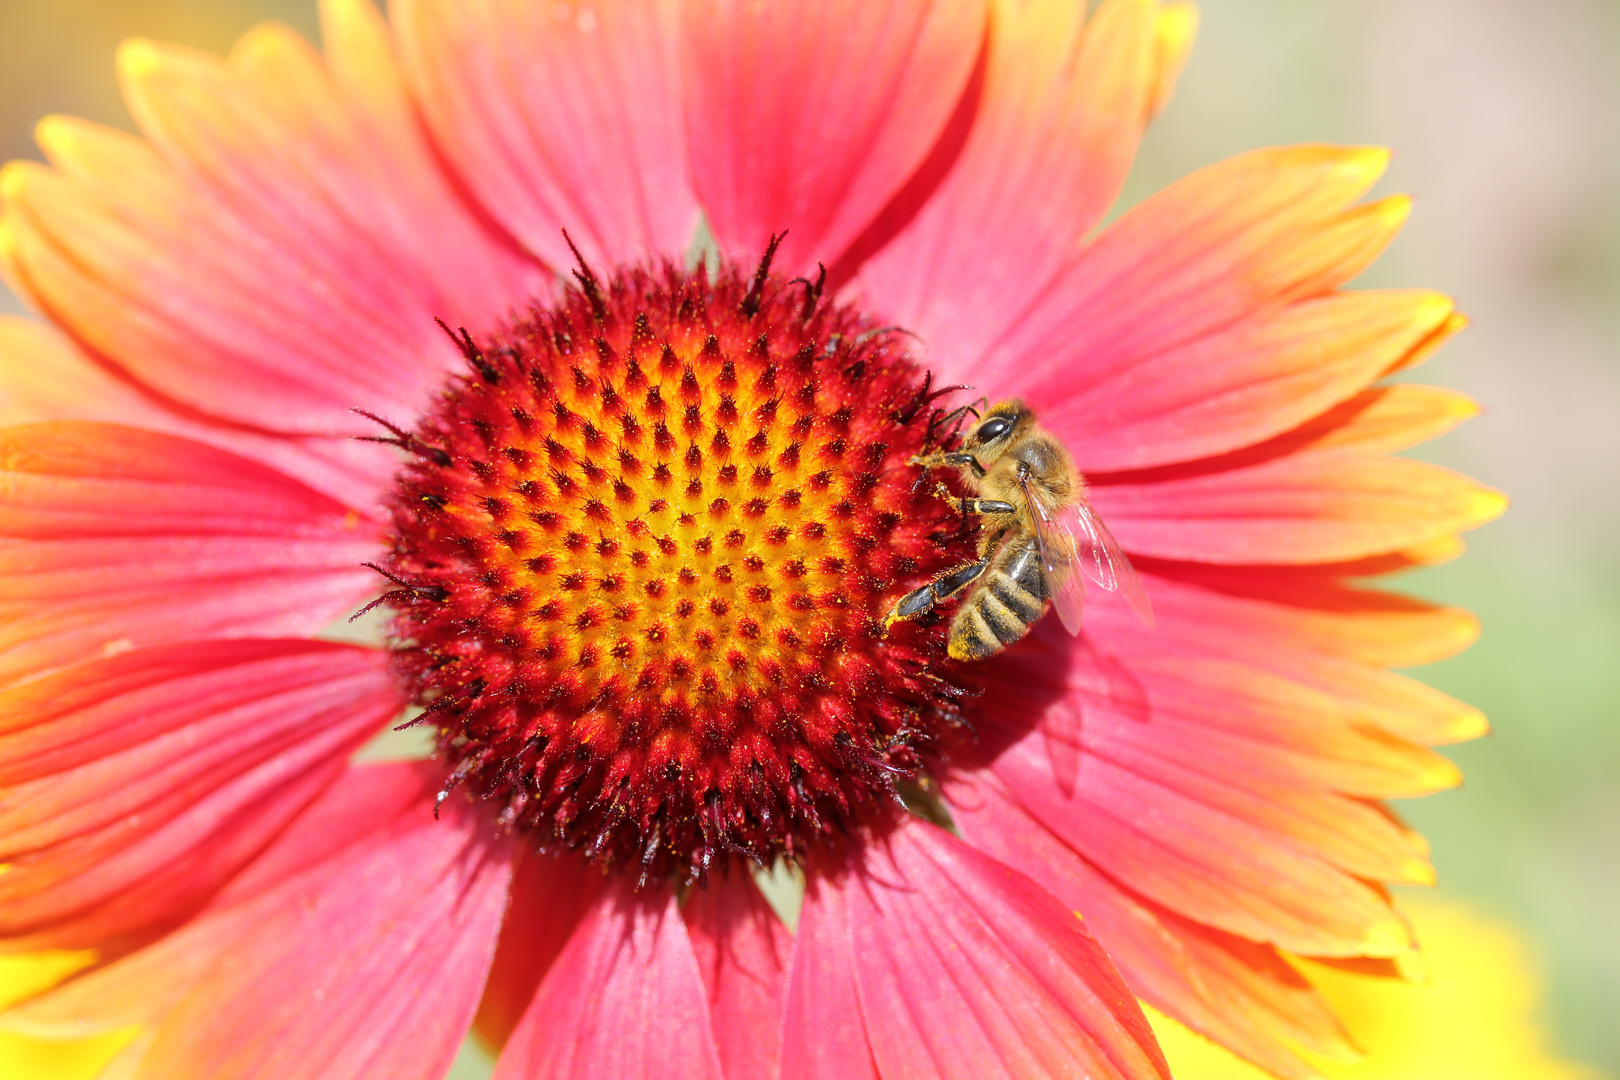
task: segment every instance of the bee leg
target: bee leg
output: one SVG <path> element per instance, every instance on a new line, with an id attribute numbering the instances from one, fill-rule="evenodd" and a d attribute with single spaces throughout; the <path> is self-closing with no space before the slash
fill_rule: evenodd
<path id="1" fill-rule="evenodd" d="M 1018 510 L 1013 504 L 1002 501 L 970 498 L 961 498 L 960 503 L 963 513 L 974 513 L 990 515 L 1015 514 Z"/>
<path id="2" fill-rule="evenodd" d="M 979 577 L 988 566 L 988 559 L 976 563 L 966 564 L 945 573 L 903 597 L 890 610 L 884 618 L 884 628 L 885 634 L 895 622 L 917 618 L 929 612 L 940 602 L 960 591 Z"/>
<path id="3" fill-rule="evenodd" d="M 983 529 L 979 538 L 978 553 L 980 560 L 988 563 L 991 557 L 999 547 L 1011 528 L 1009 523 L 998 521 L 993 528 Z"/>
<path id="4" fill-rule="evenodd" d="M 944 466 L 967 466 L 979 477 L 984 477 L 986 470 L 971 454 L 963 452 L 937 452 L 929 455 L 914 455 L 908 460 L 908 464 L 926 469 Z"/>

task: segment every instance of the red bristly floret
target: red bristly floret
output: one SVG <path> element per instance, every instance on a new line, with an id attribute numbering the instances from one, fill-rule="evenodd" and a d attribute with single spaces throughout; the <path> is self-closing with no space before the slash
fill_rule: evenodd
<path id="1" fill-rule="evenodd" d="M 936 413 L 926 378 L 904 351 L 904 336 L 841 305 L 817 305 L 814 287 L 724 265 L 712 272 L 665 266 L 627 269 L 602 283 L 583 268 L 559 302 L 484 338 L 456 335 L 469 364 L 401 444 L 413 453 L 393 499 L 394 545 L 385 570 L 402 586 L 393 596 L 395 657 L 451 769 L 451 783 L 500 806 L 500 820 L 547 850 L 570 850 L 651 877 L 701 878 L 730 851 L 764 862 L 887 820 L 899 806 L 896 784 L 915 777 L 957 716 L 958 689 L 928 667 L 941 653 L 938 628 L 910 626 L 886 640 L 878 617 L 887 601 L 961 558 L 969 543 L 949 506 L 920 486 L 907 458 L 924 451 Z"/>

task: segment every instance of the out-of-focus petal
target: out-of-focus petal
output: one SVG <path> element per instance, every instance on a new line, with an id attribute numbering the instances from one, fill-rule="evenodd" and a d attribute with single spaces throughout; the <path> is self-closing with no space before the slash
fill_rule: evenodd
<path id="1" fill-rule="evenodd" d="M 323 9 L 330 59 L 326 62 L 287 30 L 266 26 L 246 36 L 228 61 L 144 42 L 127 43 L 120 53 L 121 76 L 130 108 L 149 143 L 77 120 L 55 118 L 42 123 L 38 138 L 55 170 L 23 162 L 9 167 L 3 177 L 6 217 L 0 247 L 12 275 L 41 308 L 96 353 L 167 396 L 206 414 L 272 431 L 335 434 L 359 431 L 351 406 L 408 418 L 423 404 L 457 354 L 432 319 L 485 326 L 548 286 L 544 269 L 489 234 L 451 188 L 420 132 L 390 52 L 383 23 L 367 0 L 328 0 Z"/>
<path id="2" fill-rule="evenodd" d="M 1291 432 L 1242 451 L 1181 466 L 1092 477 L 1091 500 L 1129 551 L 1153 557 L 1220 564 L 1315 564 L 1344 562 L 1403 550 L 1449 537 L 1495 518 L 1506 508 L 1504 496 L 1470 479 L 1428 463 L 1382 455 L 1434 436 L 1473 414 L 1477 408 L 1461 394 L 1398 385 L 1368 390 Z"/>
<path id="3" fill-rule="evenodd" d="M 951 784 L 949 795 L 952 817 L 964 837 L 983 852 L 1030 876 L 1078 913 L 1120 970 L 1135 995 L 1288 1080 L 1306 1080 L 1314 1074 L 1293 1053 L 1298 1046 L 1329 1056 L 1346 1056 L 1352 1051 L 1346 1035 L 1310 984 L 1271 947 L 1250 942 L 1190 921 L 1120 888 L 1023 811 L 995 777 L 983 774 Z"/>
<path id="4" fill-rule="evenodd" d="M 1078 254 L 1082 240 L 1118 196 L 1146 123 L 1170 72 L 1179 67 L 1191 43 L 1187 5 L 1145 0 L 1105 0 L 1082 26 L 1083 5 L 1072 0 L 999 0 L 991 5 L 990 44 L 981 102 L 959 160 L 916 217 L 861 268 L 857 287 L 884 319 L 906 327 L 924 339 L 930 359 L 950 371 L 960 371 L 1005 329 L 1008 319 Z"/>
<path id="5" fill-rule="evenodd" d="M 6 617 L 0 635 L 0 682 L 60 664 L 144 645 L 195 637 L 313 633 L 352 607 L 376 585 L 360 563 L 374 552 L 376 539 L 351 510 L 264 466 L 186 439 L 108 424 L 53 422 L 0 429 L 0 610 Z"/>
<path id="6" fill-rule="evenodd" d="M 933 149 L 959 101 L 984 44 L 985 0 L 900 0 L 880 5 L 863 0 L 827 0 L 812 4 L 776 4 L 737 0 L 696 0 L 683 6 L 682 27 L 687 136 L 696 193 L 722 251 L 756 259 L 772 234 L 788 229 L 779 266 L 794 272 L 833 263 L 899 191 Z"/>
<path id="7" fill-rule="evenodd" d="M 724 1080 L 710 1024 L 705 990 L 692 945 L 672 892 L 666 887 L 635 893 L 632 880 L 621 877 L 578 927 L 549 971 L 497 1062 L 494 1080 L 596 1080 L 603 1077 L 644 1080 L 673 1077 L 694 1080 Z"/>
<path id="8" fill-rule="evenodd" d="M 243 641 L 190 643 L 140 650 L 76 666 L 0 691 L 0 859 L 9 865 L 0 878 L 0 933 L 15 948 L 82 948 L 102 945 L 145 928 L 174 923 L 201 905 L 343 770 L 347 757 L 403 706 L 384 653 L 317 641 Z"/>
<path id="9" fill-rule="evenodd" d="M 388 821 L 342 814 L 323 829 L 324 857 L 266 891 L 211 911 L 149 947 L 83 976 L 5 1016 L 8 1025 L 43 1034 L 68 1036 L 144 1022 L 149 1030 L 114 1063 L 114 1075 L 156 1080 L 214 1080 L 219 1077 L 289 1080 L 368 1080 L 373 1077 L 440 1080 L 456 1055 L 477 1002 L 499 925 L 510 870 L 509 845 L 490 837 L 484 817 L 452 804 L 437 822 L 421 772 L 408 766 L 371 766 L 418 796 L 409 811 Z M 307 817 L 320 818 L 325 802 L 312 807 Z M 334 838 L 332 826 L 353 830 Z"/>
<path id="10" fill-rule="evenodd" d="M 677 14 L 674 0 L 568 0 L 540 3 L 512 0 L 451 3 L 446 0 L 407 0 L 392 6 L 405 60 L 426 118 L 448 164 L 489 215 L 555 268 L 573 264 L 561 231 L 566 228 L 587 258 L 608 266 L 653 255 L 679 255 L 690 241 L 698 215 L 688 175 L 677 72 Z"/>
<path id="11" fill-rule="evenodd" d="M 54 420 L 89 420 L 130 425 L 196 439 L 263 462 L 370 516 L 380 487 L 398 470 L 398 458 L 385 447 L 353 439 L 298 438 L 269 435 L 215 422 L 155 395 L 90 357 L 57 328 L 34 320 L 0 315 L 0 426 Z"/>
<path id="12" fill-rule="evenodd" d="M 519 858 L 514 869 L 510 900 L 483 997 L 475 1021 L 475 1030 L 487 1045 L 497 1050 L 506 1044 L 544 977 L 580 923 L 600 902 L 608 880 L 600 868 L 577 856 L 554 856 L 525 851 Z"/>
<path id="13" fill-rule="evenodd" d="M 787 965 L 792 952 L 792 936 L 746 873 L 736 873 L 726 880 L 714 880 L 692 893 L 683 912 L 708 995 L 712 1029 L 726 1080 L 778 1080 L 781 1067 L 781 1038 L 787 982 Z"/>
<path id="14" fill-rule="evenodd" d="M 1004 394 L 1022 394 L 1032 386 L 1050 386 L 1052 394 L 1073 395 L 1151 357 L 1252 318 L 1259 312 L 1329 292 L 1358 274 L 1387 244 L 1407 217 L 1409 201 L 1399 196 L 1353 207 L 1384 171 L 1389 154 L 1377 149 L 1304 146 L 1250 152 L 1197 172 L 1135 206 L 1090 243 L 1073 264 L 1008 318 L 1008 331 L 968 366 L 936 371 L 948 380 L 994 385 Z"/>
<path id="15" fill-rule="evenodd" d="M 843 893 L 842 902 L 818 916 L 844 922 L 859 1005 L 878 1073 L 884 1077 L 921 1076 L 976 1078 L 1081 1075 L 1102 1078 L 1168 1078 L 1168 1071 L 1136 1002 L 1080 920 L 1034 882 L 932 826 L 909 818 L 893 835 L 864 851 L 862 865 L 807 896 L 805 919 L 828 893 Z M 827 1037 L 811 1030 L 800 1037 Z"/>

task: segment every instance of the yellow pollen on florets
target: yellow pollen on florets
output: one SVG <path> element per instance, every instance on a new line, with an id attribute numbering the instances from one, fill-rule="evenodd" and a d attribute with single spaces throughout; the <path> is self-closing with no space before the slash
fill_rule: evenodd
<path id="1" fill-rule="evenodd" d="M 397 661 L 455 766 L 453 780 L 503 804 L 503 818 L 549 847 L 581 848 L 604 859 L 701 874 L 718 851 L 738 850 L 769 859 L 892 807 L 894 779 L 918 768 L 914 742 L 945 710 L 925 654 L 883 640 L 883 602 L 948 560 L 952 517 L 904 464 L 927 441 L 933 394 L 889 333 L 842 306 L 820 309 L 801 286 L 724 270 L 713 278 L 667 268 L 621 273 L 606 290 L 593 281 L 487 340 L 460 339 L 472 371 L 456 378 L 405 445 L 417 453 L 395 497 L 395 551 L 388 568 L 406 587 L 395 630 Z"/>

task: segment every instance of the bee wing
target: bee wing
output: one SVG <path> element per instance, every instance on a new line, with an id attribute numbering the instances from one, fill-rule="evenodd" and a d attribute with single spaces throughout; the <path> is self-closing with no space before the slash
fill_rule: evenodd
<path id="1" fill-rule="evenodd" d="M 1094 509 L 1082 497 L 1066 509 L 1065 517 L 1072 517 L 1079 564 L 1085 575 L 1104 589 L 1119 592 L 1140 620 L 1151 626 L 1154 620 L 1150 601 L 1131 563 Z"/>
<path id="2" fill-rule="evenodd" d="M 1084 575 L 1075 572 L 1082 559 L 1074 529 L 1063 511 L 1049 506 L 1029 478 L 1021 475 L 1018 480 L 1031 509 L 1035 527 L 1035 538 L 1045 580 L 1055 608 L 1065 628 L 1072 634 L 1079 635 L 1085 596 Z"/>

